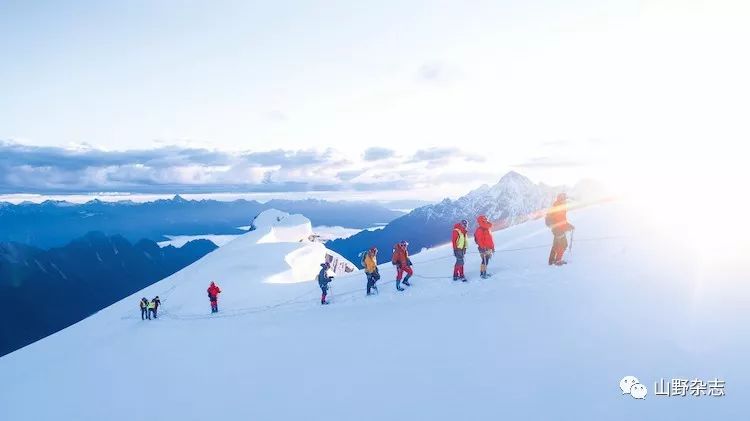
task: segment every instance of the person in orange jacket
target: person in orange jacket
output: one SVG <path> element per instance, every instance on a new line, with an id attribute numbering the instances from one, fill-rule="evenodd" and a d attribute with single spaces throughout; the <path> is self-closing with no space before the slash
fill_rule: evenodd
<path id="1" fill-rule="evenodd" d="M 452 243 L 456 260 L 454 267 L 453 278 L 454 281 L 461 280 L 464 282 L 468 282 L 464 274 L 464 259 L 468 243 L 468 221 L 465 219 L 455 224 L 452 234 Z"/>
<path id="2" fill-rule="evenodd" d="M 553 242 L 547 264 L 560 266 L 567 263 L 563 259 L 563 255 L 568 246 L 566 233 L 575 229 L 573 225 L 568 222 L 567 217 L 567 195 L 564 193 L 560 193 L 551 207 L 548 211 L 545 220 L 546 225 L 550 228 L 553 234 Z"/>
<path id="3" fill-rule="evenodd" d="M 412 264 L 409 258 L 408 249 L 408 242 L 404 240 L 394 246 L 392 258 L 392 263 L 397 269 L 396 290 L 401 291 L 405 290 L 401 286 L 401 280 L 405 272 L 407 274 L 402 283 L 407 286 L 411 286 L 409 280 L 413 273 Z"/>
<path id="4" fill-rule="evenodd" d="M 212 313 L 218 313 L 218 294 L 222 292 L 219 287 L 212 281 L 209 286 L 207 290 L 208 296 L 210 300 L 211 307 Z"/>
<path id="5" fill-rule="evenodd" d="M 474 238 L 479 250 L 481 258 L 480 273 L 481 278 L 485 279 L 491 275 L 487 273 L 487 268 L 489 261 L 495 250 L 493 237 L 491 232 L 492 224 L 486 217 L 485 215 L 480 215 L 477 220 L 478 226 L 474 234 Z"/>

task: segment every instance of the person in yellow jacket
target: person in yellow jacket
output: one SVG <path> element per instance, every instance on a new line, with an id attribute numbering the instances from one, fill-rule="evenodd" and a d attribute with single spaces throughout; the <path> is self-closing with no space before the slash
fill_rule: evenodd
<path id="1" fill-rule="evenodd" d="M 148 301 L 147 307 L 148 309 L 148 319 L 151 320 L 152 318 L 152 316 L 153 314 L 155 319 L 155 307 L 156 305 L 154 301 L 152 300 L 153 301 Z"/>
<path id="2" fill-rule="evenodd" d="M 143 320 L 147 319 L 149 315 L 148 314 L 148 300 L 144 297 L 143 297 L 140 302 L 141 315 L 142 319 Z"/>
<path id="3" fill-rule="evenodd" d="M 367 251 L 364 260 L 365 271 L 367 278 L 367 283 L 366 288 L 368 297 L 371 293 L 374 288 L 375 293 L 378 293 L 378 289 L 375 284 L 380 278 L 377 265 L 377 256 L 378 250 L 376 247 L 372 247 L 371 249 Z"/>
<path id="4" fill-rule="evenodd" d="M 463 282 L 468 282 L 464 274 L 464 258 L 466 253 L 468 242 L 468 221 L 465 219 L 455 224 L 452 234 L 452 243 L 456 260 L 454 267 L 453 278 L 454 282 L 460 279 Z"/>

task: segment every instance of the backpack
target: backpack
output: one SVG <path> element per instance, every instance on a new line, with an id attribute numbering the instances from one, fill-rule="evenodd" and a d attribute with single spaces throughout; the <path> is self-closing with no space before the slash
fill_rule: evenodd
<path id="1" fill-rule="evenodd" d="M 554 223 L 552 215 L 552 212 L 547 212 L 546 216 L 545 217 L 545 223 L 547 227 L 551 227 Z"/>
<path id="2" fill-rule="evenodd" d="M 397 246 L 393 249 L 392 260 L 393 261 L 391 261 L 393 265 L 398 265 L 398 246 Z"/>
<path id="3" fill-rule="evenodd" d="M 365 268 L 366 266 L 365 260 L 369 251 L 367 250 L 359 253 L 358 256 L 360 258 L 360 262 L 362 267 Z"/>

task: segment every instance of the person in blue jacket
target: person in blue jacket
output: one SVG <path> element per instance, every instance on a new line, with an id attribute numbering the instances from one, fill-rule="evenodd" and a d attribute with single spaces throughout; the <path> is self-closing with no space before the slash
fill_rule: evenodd
<path id="1" fill-rule="evenodd" d="M 322 292 L 321 299 L 321 305 L 326 305 L 330 303 L 326 299 L 327 294 L 329 287 L 329 283 L 333 280 L 333 276 L 328 276 L 328 271 L 330 268 L 330 264 L 327 262 L 321 264 L 321 269 L 318 275 L 318 282 Z"/>

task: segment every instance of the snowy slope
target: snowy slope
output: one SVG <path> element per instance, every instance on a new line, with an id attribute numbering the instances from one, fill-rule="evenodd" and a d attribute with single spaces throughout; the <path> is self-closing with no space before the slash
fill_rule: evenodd
<path id="1" fill-rule="evenodd" d="M 164 303 L 165 316 L 173 318 L 196 318 L 205 317 L 207 297 L 205 290 L 211 280 L 217 282 L 224 293 L 220 296 L 220 305 L 228 309 L 221 316 L 238 312 L 251 312 L 278 298 L 284 299 L 290 291 L 304 289 L 290 284 L 307 283 L 316 277 L 327 253 L 353 268 L 351 263 L 325 248 L 323 244 L 307 240 L 313 233 L 310 220 L 301 215 L 292 215 L 272 209 L 260 213 L 253 222 L 255 230 L 239 236 L 222 247 L 215 253 L 211 253 L 187 268 L 139 293 L 149 298 L 158 294 Z M 277 284 L 289 284 L 285 289 Z"/>
<path id="2" fill-rule="evenodd" d="M 452 251 L 443 246 L 414 255 L 415 285 L 403 293 L 395 292 L 390 264 L 382 265 L 381 295 L 365 298 L 361 272 L 334 280 L 332 306 L 320 307 L 318 286 L 310 277 L 325 251 L 320 244 L 290 242 L 306 232 L 304 221 L 272 230 L 264 228 L 233 241 L 175 275 L 59 333 L 0 359 L 0 420 L 131 420 L 144 413 L 161 420 L 415 420 L 503 420 L 744 419 L 750 388 L 750 370 L 745 362 L 748 351 L 746 264 L 700 260 L 699 248 L 681 238 L 659 235 L 658 225 L 649 226 L 621 205 L 609 204 L 570 213 L 577 230 L 571 263 L 562 268 L 546 266 L 549 235 L 542 221 L 532 221 L 494 234 L 498 252 L 490 266 L 495 276 L 488 280 L 477 280 L 479 262 L 475 252 L 467 257 L 468 284 L 451 282 Z M 643 402 L 621 394 L 617 383 L 624 375 L 636 375 L 650 390 L 658 378 L 719 378 L 727 381 L 725 398 L 660 398 L 650 394 Z M 158 294 L 165 300 L 161 319 L 144 323 L 138 318 L 137 298 Z M 221 313 L 210 316 L 205 290 L 209 280 L 217 280 L 224 291 L 220 300 Z"/>

